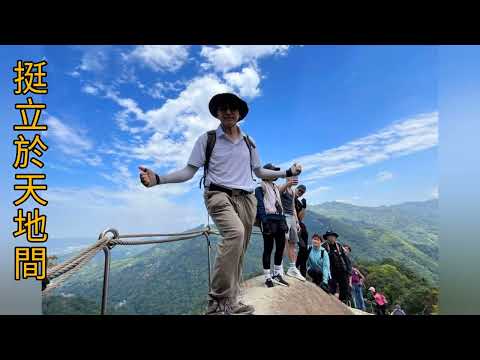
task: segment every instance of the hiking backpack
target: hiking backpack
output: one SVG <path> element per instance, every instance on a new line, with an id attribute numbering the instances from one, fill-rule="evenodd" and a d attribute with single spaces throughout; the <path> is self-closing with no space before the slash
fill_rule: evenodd
<path id="1" fill-rule="evenodd" d="M 208 171 L 209 163 L 216 141 L 216 130 L 211 130 L 207 132 L 207 142 L 205 155 L 204 172 L 203 176 L 200 180 L 199 186 L 201 189 L 202 181 L 205 188 L 205 182 Z M 250 163 L 252 178 L 253 180 L 253 175 L 252 152 L 252 148 L 256 147 L 255 145 L 248 135 L 244 135 L 243 138 L 248 147 L 250 158 Z"/>
<path id="2" fill-rule="evenodd" d="M 332 250 L 330 244 L 328 244 L 328 246 L 329 250 L 328 251 L 324 245 L 324 247 L 327 252 L 333 256 L 330 257 L 331 261 L 331 265 L 333 271 L 334 268 L 337 271 L 344 271 L 348 273 L 349 271 L 349 265 L 347 264 L 347 260 L 348 258 L 345 253 L 341 244 L 337 243 L 336 243 L 338 246 L 337 251 L 338 249 L 338 254 L 336 254 L 336 252 Z"/>

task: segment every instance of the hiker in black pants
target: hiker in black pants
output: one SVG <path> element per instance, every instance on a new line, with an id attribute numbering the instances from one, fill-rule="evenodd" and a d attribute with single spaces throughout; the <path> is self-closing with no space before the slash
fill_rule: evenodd
<path id="1" fill-rule="evenodd" d="M 339 300 L 345 303 L 347 303 L 349 299 L 349 279 L 351 272 L 351 263 L 345 253 L 342 245 L 337 242 L 338 234 L 334 232 L 328 231 L 322 237 L 326 240 L 322 245 L 328 252 L 330 261 L 331 278 L 329 281 L 329 285 L 331 294 L 336 294 L 338 286 L 339 294 Z"/>
<path id="2" fill-rule="evenodd" d="M 305 185 L 299 185 L 296 190 L 295 197 L 295 205 L 300 227 L 299 238 L 299 246 L 296 263 L 296 267 L 299 269 L 302 276 L 306 277 L 307 272 L 308 248 L 308 238 L 309 238 L 307 229 L 303 221 L 307 205 L 306 204 L 306 200 L 304 197 L 302 200 L 298 199 L 305 194 L 306 190 Z"/>
<path id="3" fill-rule="evenodd" d="M 269 180 L 263 179 L 260 186 L 255 189 L 255 195 L 257 199 L 257 218 L 261 224 L 261 228 L 264 241 L 264 249 L 262 258 L 265 280 L 265 285 L 270 288 L 275 284 L 283 286 L 290 286 L 282 277 L 282 261 L 288 227 L 283 212 L 280 193 L 278 187 L 274 182 L 276 179 Z M 275 242 L 274 266 L 273 275 L 271 269 L 271 255 L 273 248 Z M 277 171 L 281 168 L 276 167 L 271 164 L 264 165 L 264 169 Z"/>

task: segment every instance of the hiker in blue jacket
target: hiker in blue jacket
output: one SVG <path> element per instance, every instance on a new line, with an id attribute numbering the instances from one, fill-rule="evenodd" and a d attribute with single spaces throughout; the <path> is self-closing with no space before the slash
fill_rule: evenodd
<path id="1" fill-rule="evenodd" d="M 307 250 L 309 251 L 307 263 L 307 273 L 312 279 L 313 283 L 322 288 L 325 292 L 329 293 L 329 289 L 328 282 L 331 278 L 330 268 L 330 264 L 328 252 L 321 246 L 321 238 L 319 234 L 314 234 L 312 238 L 312 246 Z"/>

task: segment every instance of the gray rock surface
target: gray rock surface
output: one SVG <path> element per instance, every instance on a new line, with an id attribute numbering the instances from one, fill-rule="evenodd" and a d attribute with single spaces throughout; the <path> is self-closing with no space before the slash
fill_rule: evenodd
<path id="1" fill-rule="evenodd" d="M 244 294 L 243 299 L 246 304 L 252 305 L 256 308 L 255 315 L 360 315 L 367 314 L 360 311 L 351 309 L 338 300 L 336 297 L 328 294 L 314 284 L 308 281 L 303 282 L 290 277 L 285 277 L 285 280 L 289 282 L 290 286 L 286 287 L 277 285 L 272 288 L 267 288 L 264 284 L 264 276 L 258 276 L 245 282 Z"/>

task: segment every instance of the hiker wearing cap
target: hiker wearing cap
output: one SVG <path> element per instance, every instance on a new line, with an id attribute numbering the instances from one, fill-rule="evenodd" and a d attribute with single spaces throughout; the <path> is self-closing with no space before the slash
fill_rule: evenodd
<path id="1" fill-rule="evenodd" d="M 301 198 L 306 194 L 306 185 L 300 185 L 296 188 L 295 195 L 295 206 L 299 223 L 300 229 L 298 236 L 299 240 L 298 245 L 298 253 L 296 261 L 296 268 L 300 270 L 301 275 L 305 278 L 307 273 L 307 265 L 308 255 L 307 251 L 308 247 L 308 237 L 309 237 L 307 228 L 303 221 L 305 215 L 307 204 L 305 198 Z"/>
<path id="2" fill-rule="evenodd" d="M 331 275 L 331 278 L 329 282 L 330 292 L 335 295 L 338 287 L 339 293 L 339 300 L 345 303 L 347 303 L 349 299 L 349 278 L 351 271 L 351 263 L 345 253 L 342 245 L 337 242 L 338 234 L 328 230 L 323 236 L 326 241 L 322 245 L 327 251 L 329 255 Z"/>
<path id="3" fill-rule="evenodd" d="M 285 215 L 288 227 L 286 250 L 289 262 L 288 268 L 286 275 L 297 279 L 301 281 L 305 281 L 305 278 L 296 267 L 297 256 L 296 251 L 296 247 L 299 242 L 299 238 L 298 234 L 301 229 L 300 226 L 298 216 L 295 205 L 295 191 L 291 188 L 299 183 L 297 177 L 287 177 L 286 182 L 278 187 L 281 194 L 283 210 Z"/>
<path id="4" fill-rule="evenodd" d="M 289 284 L 283 279 L 281 269 L 283 254 L 285 246 L 285 235 L 288 229 L 282 207 L 280 194 L 277 185 L 273 182 L 277 179 L 263 179 L 260 186 L 255 189 L 255 195 L 257 199 L 257 217 L 259 220 L 264 242 L 264 249 L 262 258 L 265 280 L 265 285 L 270 288 L 275 284 L 283 286 L 289 286 Z M 273 248 L 275 242 L 274 266 L 273 275 L 271 271 L 271 255 Z M 263 169 L 278 171 L 281 169 L 271 164 L 266 164 Z"/>
<path id="5" fill-rule="evenodd" d="M 208 212 L 221 234 L 211 280 L 207 314 L 251 314 L 254 310 L 252 306 L 244 304 L 239 300 L 240 284 L 242 277 L 244 255 L 248 245 L 256 213 L 257 201 L 253 193 L 255 186 L 253 174 L 262 179 L 277 178 L 298 175 L 301 171 L 301 165 L 294 164 L 290 169 L 275 171 L 262 168 L 255 142 L 239 128 L 238 122 L 244 119 L 249 111 L 247 103 L 234 94 L 222 93 L 212 97 L 208 105 L 211 115 L 221 121 L 217 129 L 202 134 L 196 141 L 186 166 L 182 169 L 166 175 L 160 176 L 150 169 L 140 166 L 140 180 L 144 186 L 149 187 L 171 183 L 186 182 L 192 178 L 200 167 L 204 167 L 204 175 L 202 179 L 204 186 L 204 201 Z"/>
<path id="6" fill-rule="evenodd" d="M 329 257 L 327 252 L 321 245 L 321 238 L 319 234 L 314 234 L 312 238 L 312 246 L 309 246 L 307 252 L 308 256 L 307 267 L 307 273 L 311 278 L 313 283 L 322 288 L 325 292 L 330 293 L 328 283 L 331 278 L 330 269 L 330 264 Z"/>

